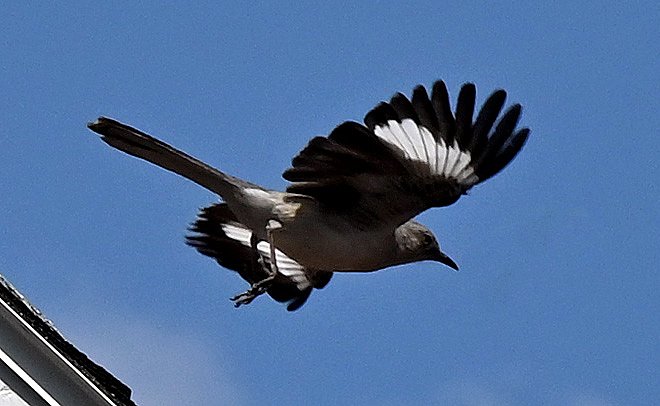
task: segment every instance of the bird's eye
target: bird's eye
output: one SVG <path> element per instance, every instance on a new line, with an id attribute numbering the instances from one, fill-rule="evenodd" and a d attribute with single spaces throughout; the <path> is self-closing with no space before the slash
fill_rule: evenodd
<path id="1" fill-rule="evenodd" d="M 429 235 L 424 235 L 423 240 L 423 244 L 426 246 L 428 246 L 432 244 L 433 242 L 433 237 Z"/>

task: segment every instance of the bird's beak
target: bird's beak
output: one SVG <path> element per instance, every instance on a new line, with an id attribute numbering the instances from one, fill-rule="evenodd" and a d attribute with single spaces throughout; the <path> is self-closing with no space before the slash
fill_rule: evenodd
<path id="1" fill-rule="evenodd" d="M 450 257 L 445 254 L 441 252 L 439 252 L 438 256 L 434 259 L 437 261 L 444 264 L 457 271 L 460 270 L 458 266 Z"/>

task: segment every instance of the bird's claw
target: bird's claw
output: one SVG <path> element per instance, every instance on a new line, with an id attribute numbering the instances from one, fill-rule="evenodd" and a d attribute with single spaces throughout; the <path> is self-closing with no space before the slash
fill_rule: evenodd
<path id="1" fill-rule="evenodd" d="M 261 295 L 265 293 L 272 283 L 276 275 L 271 275 L 266 278 L 260 281 L 253 284 L 248 290 L 233 297 L 229 299 L 234 302 L 234 306 L 237 308 L 242 305 L 246 305 L 252 302 L 256 298 Z"/>
<path id="2" fill-rule="evenodd" d="M 257 297 L 262 293 L 254 292 L 252 292 L 252 289 L 249 290 L 233 297 L 230 300 L 234 302 L 234 307 L 238 308 L 242 305 L 246 305 L 250 303 Z"/>

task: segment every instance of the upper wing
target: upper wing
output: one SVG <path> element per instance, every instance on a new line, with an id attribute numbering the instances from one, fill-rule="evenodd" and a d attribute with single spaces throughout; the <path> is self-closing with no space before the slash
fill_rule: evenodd
<path id="1" fill-rule="evenodd" d="M 354 122 L 345 122 L 334 129 L 328 137 L 316 137 L 293 159 L 291 168 L 284 172 L 283 177 L 292 182 L 286 191 L 313 196 L 327 209 L 337 211 L 368 227 L 378 224 L 399 225 L 428 208 L 450 205 L 473 186 L 495 175 L 509 163 L 524 145 L 529 133 L 528 128 L 516 129 L 522 106 L 514 104 L 498 119 L 506 98 L 505 90 L 498 90 L 489 95 L 473 122 L 476 94 L 475 86 L 470 83 L 463 85 L 459 94 L 455 114 L 451 111 L 448 92 L 443 81 L 434 84 L 430 99 L 423 85 L 416 87 L 410 100 L 400 93 L 393 96 L 389 103 L 381 102 L 364 117 L 364 125 Z"/>
<path id="2" fill-rule="evenodd" d="M 239 223 L 226 204 L 218 204 L 202 209 L 196 222 L 192 225 L 191 229 L 196 235 L 186 236 L 186 242 L 203 254 L 212 257 L 222 266 L 238 272 L 243 279 L 252 284 L 265 279 L 268 275 L 263 265 L 270 267 L 270 253 L 269 244 L 265 241 L 253 241 L 253 233 L 243 224 Z M 287 309 L 291 311 L 296 310 L 304 304 L 314 288 L 322 288 L 328 283 L 333 273 L 328 272 L 310 272 L 280 251 L 276 249 L 277 263 L 279 272 L 267 292 L 275 301 L 288 303 Z"/>

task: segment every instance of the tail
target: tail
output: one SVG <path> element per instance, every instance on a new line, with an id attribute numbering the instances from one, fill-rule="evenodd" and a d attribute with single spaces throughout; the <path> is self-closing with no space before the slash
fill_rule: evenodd
<path id="1" fill-rule="evenodd" d="M 112 119 L 104 117 L 100 117 L 95 121 L 87 124 L 88 128 L 101 135 L 101 139 L 109 145 L 133 156 L 143 159 L 186 178 L 221 196 L 226 196 L 238 187 L 257 187 L 244 181 L 226 174 L 160 141 L 141 131 Z"/>

